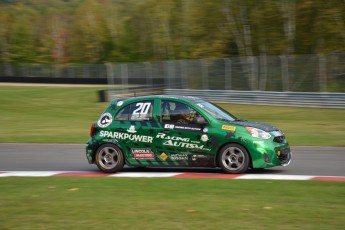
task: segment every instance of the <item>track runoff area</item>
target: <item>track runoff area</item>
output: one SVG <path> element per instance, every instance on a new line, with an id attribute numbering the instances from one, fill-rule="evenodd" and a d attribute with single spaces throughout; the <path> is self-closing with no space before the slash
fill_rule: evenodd
<path id="1" fill-rule="evenodd" d="M 235 179 L 266 180 L 305 180 L 328 181 L 345 181 L 345 176 L 323 176 L 301 175 L 277 175 L 267 174 L 269 175 L 261 174 L 232 174 L 210 173 L 178 173 L 156 172 L 121 172 L 112 174 L 108 174 L 100 172 L 74 171 L 0 171 L 0 177 L 48 177 L 52 176 L 63 177 L 93 177 L 134 178 L 201 178 L 224 179 Z"/>

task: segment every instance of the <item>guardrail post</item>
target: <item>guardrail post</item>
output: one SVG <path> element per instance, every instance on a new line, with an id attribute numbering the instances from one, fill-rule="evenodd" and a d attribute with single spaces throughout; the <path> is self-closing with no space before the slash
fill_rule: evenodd
<path id="1" fill-rule="evenodd" d="M 230 90 L 232 89 L 231 66 L 231 60 L 227 58 L 223 58 L 225 67 L 224 73 L 225 79 L 225 90 Z"/>
<path id="2" fill-rule="evenodd" d="M 168 88 L 174 88 L 172 87 L 171 78 L 171 70 L 170 61 L 165 61 L 165 67 L 166 71 L 165 72 L 166 74 L 165 79 L 168 79 Z"/>
<path id="3" fill-rule="evenodd" d="M 318 55 L 319 61 L 319 84 L 320 92 L 327 92 L 327 83 L 326 66 L 326 59 L 324 54 L 320 54 Z"/>
<path id="4" fill-rule="evenodd" d="M 201 60 L 202 78 L 202 85 L 203 89 L 207 89 L 209 88 L 208 79 L 208 71 L 207 60 L 203 59 Z"/>
<path id="5" fill-rule="evenodd" d="M 180 60 L 179 62 L 181 70 L 181 88 L 185 89 L 188 88 L 187 81 L 187 75 L 186 71 L 187 73 L 185 62 L 185 60 Z"/>
<path id="6" fill-rule="evenodd" d="M 126 64 L 122 64 L 120 65 L 121 69 L 121 82 L 122 88 L 125 94 L 126 92 L 127 94 L 128 84 L 128 65 Z"/>
<path id="7" fill-rule="evenodd" d="M 151 87 L 153 87 L 153 81 L 152 79 L 153 75 L 152 70 L 152 66 L 150 62 L 144 62 L 145 68 L 146 84 L 150 86 Z"/>
<path id="8" fill-rule="evenodd" d="M 113 64 L 111 63 L 105 63 L 107 73 L 106 77 L 107 75 L 107 81 L 108 85 L 109 85 L 114 88 L 114 73 Z"/>
<path id="9" fill-rule="evenodd" d="M 281 60 L 281 66 L 282 88 L 284 92 L 289 91 L 289 75 L 288 64 L 288 60 L 286 55 L 282 55 L 280 56 L 279 56 Z"/>
<path id="10" fill-rule="evenodd" d="M 88 64 L 84 64 L 83 67 L 83 75 L 87 77 L 85 78 L 89 78 L 90 76 L 90 72 L 89 65 Z"/>
<path id="11" fill-rule="evenodd" d="M 260 72 L 259 89 L 261 91 L 266 91 L 267 79 L 268 70 L 267 67 L 267 56 L 266 54 L 262 54 L 261 56 L 260 54 L 259 64 L 260 62 Z"/>

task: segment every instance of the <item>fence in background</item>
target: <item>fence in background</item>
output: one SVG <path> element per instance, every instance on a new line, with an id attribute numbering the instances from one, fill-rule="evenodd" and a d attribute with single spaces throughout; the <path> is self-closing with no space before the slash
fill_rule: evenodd
<path id="1" fill-rule="evenodd" d="M 321 54 L 319 55 L 279 56 L 264 56 L 212 59 L 188 60 L 178 60 L 155 62 L 131 63 L 114 64 L 110 63 L 104 64 L 63 64 L 58 65 L 40 64 L 20 64 L 0 63 L 0 77 L 7 77 L 7 79 L 12 79 L 9 77 L 23 77 L 57 79 L 87 79 L 91 78 L 98 79 L 107 79 L 105 82 L 111 85 L 116 84 L 121 84 L 124 88 L 128 88 L 128 85 L 138 84 L 148 86 L 155 86 L 160 85 L 165 88 L 175 89 L 234 90 L 257 91 L 300 92 L 345 92 L 345 54 L 335 54 L 325 55 Z"/>
<path id="2" fill-rule="evenodd" d="M 0 80 L 10 81 L 18 78 L 35 79 L 39 82 L 72 83 L 93 83 L 97 82 L 110 84 L 114 88 L 103 93 L 102 97 L 108 100 L 119 95 L 129 96 L 159 93 L 198 96 L 211 101 L 247 104 L 258 104 L 340 108 L 345 108 L 345 54 L 338 54 L 324 55 L 319 55 L 279 56 L 262 56 L 214 59 L 186 60 L 176 60 L 156 62 L 130 63 L 115 64 L 111 63 L 101 64 L 65 64 L 61 65 L 35 64 L 20 64 L 0 63 Z"/>

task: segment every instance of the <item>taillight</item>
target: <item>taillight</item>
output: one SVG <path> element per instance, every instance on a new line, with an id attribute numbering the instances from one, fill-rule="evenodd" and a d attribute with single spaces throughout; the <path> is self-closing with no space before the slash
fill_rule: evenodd
<path id="1" fill-rule="evenodd" d="M 92 123 L 90 131 L 90 137 L 92 137 L 94 133 L 95 129 L 95 123 Z"/>

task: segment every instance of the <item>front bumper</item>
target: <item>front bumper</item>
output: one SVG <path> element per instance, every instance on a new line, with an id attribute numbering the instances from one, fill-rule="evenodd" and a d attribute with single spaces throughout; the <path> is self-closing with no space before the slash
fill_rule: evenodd
<path id="1" fill-rule="evenodd" d="M 251 154 L 252 160 L 252 164 L 253 168 L 267 168 L 277 166 L 286 166 L 290 164 L 292 156 L 291 150 L 288 144 L 287 143 L 281 144 L 275 143 L 268 140 L 266 141 L 258 141 L 254 142 L 253 146 L 249 150 Z"/>

